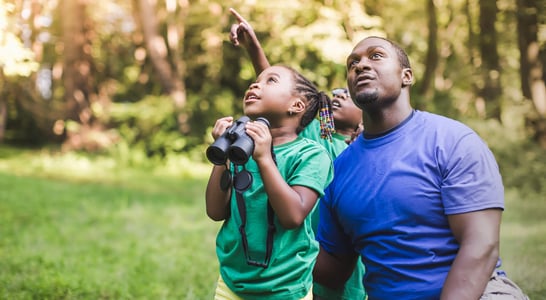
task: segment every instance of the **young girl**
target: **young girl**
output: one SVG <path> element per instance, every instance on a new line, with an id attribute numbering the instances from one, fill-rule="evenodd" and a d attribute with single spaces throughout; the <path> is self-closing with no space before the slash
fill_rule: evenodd
<path id="1" fill-rule="evenodd" d="M 333 177 L 331 160 L 324 148 L 315 142 L 297 135 L 319 114 L 324 135 L 330 135 L 333 128 L 330 107 L 330 100 L 326 94 L 318 91 L 312 83 L 293 69 L 283 66 L 272 66 L 263 71 L 245 94 L 244 101 L 244 114 L 253 119 L 264 117 L 269 121 L 271 128 L 261 122 L 246 122 L 246 132 L 254 141 L 254 151 L 248 162 L 241 166 L 230 163 L 214 166 L 206 189 L 206 212 L 211 219 L 224 222 L 217 236 L 217 253 L 221 271 L 214 299 L 312 299 L 312 271 L 318 249 L 311 226 L 310 214 L 323 191 Z M 232 116 L 218 119 L 212 131 L 214 139 L 220 137 L 233 122 Z M 246 189 L 240 182 L 248 182 L 250 186 Z"/>
<path id="2" fill-rule="evenodd" d="M 336 132 L 332 135 L 332 139 L 324 139 L 320 137 L 319 130 L 318 120 L 314 120 L 298 135 L 316 141 L 326 149 L 332 159 L 335 159 L 361 131 L 362 117 L 362 112 L 353 102 L 346 88 L 332 89 L 332 105 L 335 128 Z M 245 49 L 253 65 L 256 75 L 269 66 L 269 62 L 261 45 L 250 23 L 244 18 L 234 9 L 230 9 L 231 14 L 236 18 L 237 23 L 232 25 L 229 36 L 232 43 Z M 365 269 L 361 260 L 358 260 L 357 264 L 351 276 L 345 283 L 343 288 L 337 289 L 332 289 L 315 282 L 313 284 L 313 294 L 315 300 L 326 299 L 337 299 L 342 300 L 365 299 L 366 293 L 363 284 L 363 278 L 365 273 Z M 319 212 L 317 208 L 313 213 L 312 220 L 313 227 L 315 234 L 319 221 Z"/>

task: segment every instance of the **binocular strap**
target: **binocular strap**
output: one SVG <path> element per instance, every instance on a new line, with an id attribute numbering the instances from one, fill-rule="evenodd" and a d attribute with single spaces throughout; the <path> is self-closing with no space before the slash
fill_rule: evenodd
<path id="1" fill-rule="evenodd" d="M 268 267 L 272 255 L 274 236 L 276 230 L 274 222 L 274 212 L 268 199 L 267 202 L 267 215 L 268 223 L 266 243 L 266 254 L 263 262 L 254 260 L 250 257 L 248 247 L 248 242 L 246 234 L 246 208 L 243 193 L 245 191 L 251 186 L 253 181 L 252 174 L 245 169 L 243 164 L 243 170 L 239 171 L 237 163 L 234 166 L 234 174 L 233 179 L 228 169 L 222 176 L 221 183 L 220 182 L 221 188 L 227 190 L 231 184 L 232 186 L 232 191 L 235 191 L 237 204 L 241 222 L 239 229 L 243 245 L 243 249 L 247 264 L 264 268 Z M 273 145 L 271 145 L 271 152 L 274 163 L 277 165 L 276 156 L 273 150 Z"/>
<path id="2" fill-rule="evenodd" d="M 248 253 L 248 239 L 247 241 L 245 226 L 246 228 L 246 210 L 245 203 L 242 191 L 235 189 L 236 195 L 237 204 L 241 220 L 241 224 L 239 228 L 239 231 L 241 235 L 245 257 L 247 262 L 247 264 L 264 268 L 268 267 L 272 253 L 273 247 L 273 237 L 276 229 L 274 223 L 274 212 L 268 199 L 267 203 L 268 227 L 267 233 L 266 250 L 266 254 L 265 258 L 263 262 L 253 260 Z"/>

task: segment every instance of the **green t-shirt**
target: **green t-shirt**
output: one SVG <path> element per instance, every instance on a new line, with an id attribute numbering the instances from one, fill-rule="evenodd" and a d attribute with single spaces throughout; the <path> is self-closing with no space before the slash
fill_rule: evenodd
<path id="1" fill-rule="evenodd" d="M 345 141 L 346 137 L 340 134 L 334 133 L 332 136 L 332 140 L 326 139 L 321 138 L 320 133 L 320 123 L 318 119 L 314 119 L 311 123 L 307 125 L 303 131 L 299 135 L 301 136 L 317 142 L 324 147 L 334 160 L 348 145 Z"/>
<path id="2" fill-rule="evenodd" d="M 366 293 L 363 284 L 363 279 L 365 272 L 365 268 L 361 260 L 359 259 L 351 276 L 345 284 L 344 289 L 336 290 L 328 288 L 317 283 L 314 283 L 313 288 L 313 294 L 319 296 L 323 299 L 340 300 L 344 300 L 365 299 Z M 346 142 L 347 137 L 337 133 L 332 134 L 332 140 L 324 139 L 320 137 L 320 122 L 315 118 L 300 134 L 300 136 L 319 142 L 327 151 L 333 160 L 349 145 Z M 312 224 L 314 232 L 316 232 L 318 224 L 319 216 L 318 209 L 312 213 Z"/>
<path id="3" fill-rule="evenodd" d="M 311 215 L 310 213 L 300 227 L 288 230 L 282 227 L 275 216 L 275 230 L 272 254 L 268 268 L 247 265 L 239 229 L 241 222 L 236 199 L 233 191 L 230 205 L 232 214 L 223 224 L 217 236 L 216 249 L 220 265 L 220 273 L 229 288 L 243 299 L 301 299 L 308 293 L 312 285 L 312 271 L 319 248 L 313 233 Z M 323 191 L 333 178 L 332 160 L 327 152 L 315 142 L 298 136 L 297 140 L 274 147 L 279 172 L 288 184 L 292 186 L 297 185 L 309 187 L 318 193 L 319 197 L 323 197 Z M 256 162 L 251 158 L 244 167 L 253 175 L 253 182 L 250 188 L 244 192 L 245 205 L 247 213 L 246 229 L 248 242 L 249 256 L 255 261 L 263 261 L 266 253 L 267 224 L 267 195 Z"/>

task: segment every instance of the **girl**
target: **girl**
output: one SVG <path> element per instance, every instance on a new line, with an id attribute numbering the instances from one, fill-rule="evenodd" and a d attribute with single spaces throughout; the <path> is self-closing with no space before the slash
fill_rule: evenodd
<path id="1" fill-rule="evenodd" d="M 339 88 L 332 90 L 332 107 L 336 133 L 332 134 L 333 139 L 324 139 L 320 138 L 318 121 L 313 120 L 299 135 L 307 138 L 316 141 L 324 147 L 334 160 L 356 137 L 362 130 L 362 112 L 353 102 L 346 88 Z M 236 18 L 237 23 L 232 25 L 230 32 L 229 38 L 235 46 L 240 46 L 245 49 L 252 62 L 256 75 L 269 66 L 269 62 L 261 45 L 250 23 L 235 10 L 231 8 L 230 12 Z M 331 289 L 316 282 L 313 283 L 314 300 L 325 299 L 343 299 L 347 300 L 358 299 L 366 299 L 366 294 L 363 284 L 363 278 L 365 273 L 365 269 L 362 261 L 358 260 L 357 264 L 351 276 L 344 285 L 343 289 Z M 319 212 L 317 208 L 313 213 L 313 227 L 315 234 L 319 221 Z"/>
<path id="2" fill-rule="evenodd" d="M 214 166 L 206 189 L 206 212 L 211 219 L 224 222 L 217 236 L 216 247 L 221 271 L 214 299 L 312 299 L 312 271 L 318 249 L 311 226 L 310 214 L 323 191 L 333 177 L 331 160 L 324 148 L 315 142 L 297 135 L 320 113 L 322 133 L 329 137 L 333 129 L 330 100 L 326 94 L 318 91 L 312 83 L 292 68 L 281 66 L 273 66 L 265 69 L 244 95 L 244 114 L 253 119 L 263 117 L 270 121 L 271 130 L 262 122 L 247 122 L 245 128 L 255 145 L 252 157 L 242 166 L 229 163 Z M 211 134 L 216 141 L 233 122 L 232 116 L 218 119 Z"/>

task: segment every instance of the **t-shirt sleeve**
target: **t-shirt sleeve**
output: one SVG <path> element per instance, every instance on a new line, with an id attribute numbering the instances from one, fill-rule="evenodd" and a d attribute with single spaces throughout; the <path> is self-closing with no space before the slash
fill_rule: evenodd
<path id="1" fill-rule="evenodd" d="M 292 165 L 293 170 L 289 179 L 287 179 L 287 183 L 292 186 L 297 185 L 308 187 L 316 191 L 321 198 L 324 194 L 324 190 L 331 181 L 333 177 L 333 167 L 332 160 L 327 152 L 319 145 L 313 142 L 312 145 L 301 149 L 297 160 Z"/>
<path id="2" fill-rule="evenodd" d="M 464 136 L 455 144 L 451 153 L 445 153 L 446 167 L 442 170 L 443 174 L 443 178 L 441 192 L 446 215 L 463 213 L 492 208 L 497 208 L 504 209 L 504 190 L 501 177 L 497 163 L 492 153 L 483 140 L 476 134 L 472 132 Z"/>
<path id="3" fill-rule="evenodd" d="M 331 184 L 326 190 L 323 198 L 319 200 L 318 210 L 319 208 L 319 220 L 316 238 L 323 249 L 330 253 L 353 253 L 354 251 L 349 236 L 344 231 L 337 217 L 336 210 L 334 209 L 332 204 L 333 200 L 333 188 Z"/>

